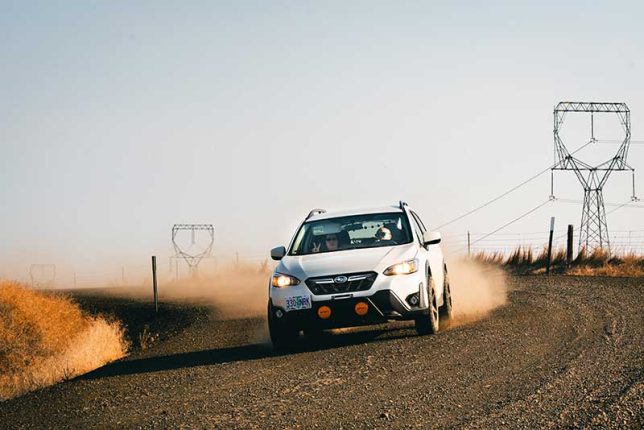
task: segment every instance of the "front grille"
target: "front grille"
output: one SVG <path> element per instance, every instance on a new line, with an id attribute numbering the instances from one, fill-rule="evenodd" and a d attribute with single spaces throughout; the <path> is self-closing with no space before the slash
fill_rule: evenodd
<path id="1" fill-rule="evenodd" d="M 369 290 L 373 284 L 377 276 L 377 272 L 363 272 L 359 273 L 337 274 L 338 275 L 308 278 L 305 283 L 314 295 L 319 295 L 345 293 Z M 346 282 L 337 282 L 339 279 L 346 276 Z"/>

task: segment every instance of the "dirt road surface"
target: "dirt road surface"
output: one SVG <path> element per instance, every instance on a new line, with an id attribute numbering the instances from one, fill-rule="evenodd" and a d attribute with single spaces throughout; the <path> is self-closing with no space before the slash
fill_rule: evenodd
<path id="1" fill-rule="evenodd" d="M 263 319 L 218 320 L 216 312 L 157 345 L 85 376 L 0 404 L 1 428 L 473 428 L 644 428 L 644 279 L 518 277 L 510 279 L 509 304 L 478 321 L 450 327 L 433 336 L 418 336 L 407 322 L 325 335 L 315 342 L 304 342 L 296 353 L 276 355 L 267 344 Z"/>

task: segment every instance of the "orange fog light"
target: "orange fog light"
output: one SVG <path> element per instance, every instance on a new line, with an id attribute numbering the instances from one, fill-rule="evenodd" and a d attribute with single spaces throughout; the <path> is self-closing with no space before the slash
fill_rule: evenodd
<path id="1" fill-rule="evenodd" d="M 326 306 L 321 306 L 317 311 L 317 315 L 322 319 L 326 319 L 330 318 L 332 312 L 330 307 Z"/>
<path id="2" fill-rule="evenodd" d="M 355 305 L 354 309 L 357 315 L 362 316 L 366 315 L 368 313 L 369 307 L 367 303 L 363 302 L 359 302 Z"/>

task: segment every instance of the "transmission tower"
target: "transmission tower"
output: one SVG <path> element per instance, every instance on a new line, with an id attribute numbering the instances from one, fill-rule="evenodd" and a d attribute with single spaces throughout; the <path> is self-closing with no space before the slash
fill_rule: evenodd
<path id="1" fill-rule="evenodd" d="M 212 224 L 175 224 L 172 228 L 172 241 L 175 254 L 170 258 L 175 260 L 182 259 L 187 263 L 190 273 L 195 275 L 199 264 L 204 258 L 210 258 L 214 242 L 214 228 Z M 179 236 L 181 232 L 185 232 L 190 233 L 190 244 L 182 246 L 179 242 Z M 207 234 L 207 239 L 205 243 L 197 244 L 196 236 L 201 232 Z M 176 277 L 178 278 L 178 265 Z"/>
<path id="2" fill-rule="evenodd" d="M 559 102 L 554 110 L 554 146 L 555 160 L 551 174 L 551 198 L 554 198 L 552 172 L 556 170 L 572 170 L 584 189 L 584 197 L 579 240 L 579 248 L 591 251 L 598 248 L 604 248 L 610 251 L 610 245 L 603 196 L 603 187 L 613 171 L 631 171 L 633 176 L 633 191 L 631 199 L 636 201 L 635 192 L 634 169 L 627 163 L 627 159 L 631 136 L 630 123 L 630 111 L 625 103 L 585 102 Z M 590 125 L 591 135 L 590 140 L 587 144 L 599 142 L 594 135 L 594 113 L 609 113 L 616 114 L 624 131 L 624 137 L 615 156 L 600 164 L 593 166 L 572 156 L 561 139 L 560 132 L 567 112 L 590 113 Z"/>
<path id="3" fill-rule="evenodd" d="M 31 282 L 33 288 L 37 288 L 44 289 L 51 288 L 54 284 L 56 277 L 56 264 L 31 264 L 29 270 L 29 274 Z"/>

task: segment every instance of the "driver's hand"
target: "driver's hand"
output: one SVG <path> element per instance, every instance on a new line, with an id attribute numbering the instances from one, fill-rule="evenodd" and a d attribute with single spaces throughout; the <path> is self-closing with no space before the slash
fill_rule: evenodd
<path id="1" fill-rule="evenodd" d="M 312 248 L 312 252 L 316 253 L 320 251 L 321 246 L 321 242 L 318 242 L 316 245 L 315 242 Z"/>

